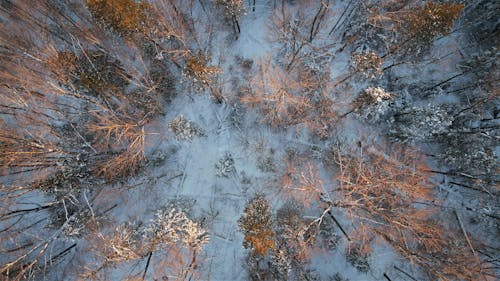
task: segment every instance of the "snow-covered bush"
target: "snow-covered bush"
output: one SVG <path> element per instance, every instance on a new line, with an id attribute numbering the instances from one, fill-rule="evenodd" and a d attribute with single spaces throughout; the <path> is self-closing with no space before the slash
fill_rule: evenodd
<path id="1" fill-rule="evenodd" d="M 172 208 L 170 209 L 162 209 L 157 212 L 150 226 L 144 229 L 144 233 L 152 247 L 163 247 L 171 243 L 175 243 L 179 242 L 181 243 L 190 249 L 198 251 L 209 241 L 209 237 L 207 231 L 192 220 L 188 218 L 185 212 Z"/>
<path id="2" fill-rule="evenodd" d="M 420 141 L 428 141 L 432 138 L 447 131 L 452 123 L 454 119 L 453 115 L 448 107 L 444 106 L 437 106 L 429 105 L 426 107 L 412 107 L 408 108 L 402 112 L 396 114 L 388 121 L 390 128 L 389 135 L 392 139 L 405 142 Z"/>
<path id="3" fill-rule="evenodd" d="M 490 175 L 495 173 L 495 168 L 497 165 L 497 160 L 495 155 L 493 141 L 489 138 L 479 133 L 470 133 L 448 132 L 439 136 L 438 140 L 440 141 L 441 151 L 438 156 L 447 166 L 453 170 L 468 173 L 483 175 L 483 174 Z"/>
<path id="4" fill-rule="evenodd" d="M 216 175 L 220 177 L 225 177 L 227 178 L 232 176 L 236 170 L 235 171 L 234 160 L 231 155 L 231 154 L 227 153 L 223 158 L 219 159 L 219 160 L 215 165 L 216 171 Z"/>
<path id="5" fill-rule="evenodd" d="M 271 155 L 267 156 L 259 156 L 257 160 L 257 168 L 263 172 L 269 173 L 270 172 L 275 172 L 277 167 L 276 166 L 274 159 Z"/>
<path id="6" fill-rule="evenodd" d="M 364 78 L 374 79 L 378 77 L 382 74 L 382 67 L 383 59 L 374 51 L 369 51 L 361 53 L 356 52 L 352 55 L 351 60 L 352 63 L 351 68 L 352 73 L 360 73 Z"/>
<path id="7" fill-rule="evenodd" d="M 205 229 L 199 226 L 199 224 L 189 219 L 185 226 L 185 231 L 183 240 L 183 244 L 187 247 L 196 251 L 200 251 L 203 247 L 203 246 L 209 242 L 209 238 L 208 233 Z"/>
<path id="8" fill-rule="evenodd" d="M 391 102 L 395 98 L 395 94 L 388 92 L 380 87 L 369 87 L 363 91 L 363 92 L 354 102 L 355 109 L 358 116 L 362 119 L 370 123 L 376 123 L 380 121 L 387 113 L 389 111 Z"/>
<path id="9" fill-rule="evenodd" d="M 151 225 L 145 229 L 145 233 L 153 244 L 162 244 L 175 243 L 179 241 L 182 237 L 185 231 L 186 227 L 190 220 L 183 211 L 177 210 L 173 208 L 171 209 L 164 209 L 157 211 Z"/>
<path id="10" fill-rule="evenodd" d="M 364 92 L 366 99 L 367 103 L 370 104 L 379 103 L 385 100 L 389 100 L 393 98 L 393 94 L 390 93 L 379 87 L 368 87 Z"/>
<path id="11" fill-rule="evenodd" d="M 142 250 L 142 242 L 140 232 L 136 225 L 127 223 L 119 225 L 115 230 L 113 234 L 109 237 L 103 238 L 104 244 L 103 253 L 107 262 L 111 262 L 116 263 L 124 261 L 135 260 L 139 259 L 143 255 Z"/>
<path id="12" fill-rule="evenodd" d="M 177 140 L 186 140 L 190 141 L 196 136 L 204 136 L 205 134 L 201 128 L 195 123 L 186 119 L 183 115 L 179 115 L 173 119 L 169 124 L 169 128 L 174 134 Z"/>

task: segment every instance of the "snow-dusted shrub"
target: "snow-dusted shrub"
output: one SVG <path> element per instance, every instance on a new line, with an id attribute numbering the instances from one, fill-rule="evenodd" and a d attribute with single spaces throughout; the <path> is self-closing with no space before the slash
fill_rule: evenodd
<path id="1" fill-rule="evenodd" d="M 179 115 L 173 119 L 169 124 L 169 128 L 174 134 L 177 140 L 186 140 L 190 141 L 196 136 L 204 136 L 205 134 L 201 128 L 195 123 L 186 119 L 183 115 Z"/>
<path id="2" fill-rule="evenodd" d="M 405 142 L 420 141 L 427 141 L 439 134 L 445 133 L 448 130 L 454 119 L 453 115 L 446 106 L 435 106 L 429 105 L 426 107 L 414 107 L 408 108 L 403 112 L 397 113 L 389 120 L 390 128 L 389 135 L 392 139 Z"/>
<path id="3" fill-rule="evenodd" d="M 156 213 L 151 225 L 145 229 L 145 233 L 154 244 L 159 243 L 175 243 L 181 240 L 183 233 L 187 224 L 190 220 L 189 219 L 184 212 L 174 209 L 165 210 L 160 210 Z"/>
<path id="4" fill-rule="evenodd" d="M 438 156 L 448 167 L 454 170 L 466 173 L 479 174 L 490 174 L 495 173 L 495 167 L 497 167 L 497 160 L 495 156 L 493 141 L 489 138 L 478 133 L 447 132 L 439 136 L 441 151 Z"/>
<path id="5" fill-rule="evenodd" d="M 275 172 L 277 167 L 272 156 L 259 156 L 257 160 L 257 168 L 263 172 L 269 173 L 270 172 Z"/>
<path id="6" fill-rule="evenodd" d="M 394 95 L 386 91 L 380 87 L 368 87 L 364 92 L 364 97 L 366 97 L 366 100 L 368 104 L 380 103 L 381 102 L 385 100 L 390 100 L 393 96 Z"/>
<path id="7" fill-rule="evenodd" d="M 152 224 L 144 230 L 144 234 L 147 238 L 153 247 L 162 247 L 167 245 L 167 244 L 179 242 L 190 249 L 196 250 L 200 250 L 209 240 L 208 232 L 187 216 L 185 212 L 174 208 L 170 209 L 163 209 L 158 211 L 152 221 Z"/>
<path id="8" fill-rule="evenodd" d="M 383 59 L 374 51 L 368 51 L 361 53 L 357 52 L 352 55 L 351 60 L 352 63 L 351 68 L 352 73 L 359 73 L 366 78 L 374 79 L 382 75 L 382 67 Z"/>
<path id="9" fill-rule="evenodd" d="M 91 175 L 90 161 L 87 154 L 80 154 L 70 160 L 61 161 L 63 164 L 63 168 L 53 174 L 41 179 L 34 181 L 31 185 L 32 188 L 38 189 L 49 192 L 54 192 L 58 195 L 64 193 L 67 195 L 73 192 L 75 193 L 79 193 L 81 185 L 86 183 L 86 181 Z M 2 164 L 1 160 L 3 155 L 0 152 L 0 164 Z M 2 133 L 0 133 L 0 137 L 2 137 Z"/>
<path id="10" fill-rule="evenodd" d="M 199 226 L 198 224 L 191 220 L 189 220 L 185 226 L 185 232 L 183 240 L 183 244 L 187 247 L 196 251 L 200 251 L 203 247 L 203 246 L 209 242 L 209 238 L 208 233 L 205 229 Z"/>
<path id="11" fill-rule="evenodd" d="M 390 104 L 394 98 L 395 94 L 388 92 L 380 87 L 369 87 L 363 91 L 363 92 L 354 102 L 354 106 L 358 109 L 356 112 L 358 116 L 362 119 L 367 121 L 371 123 L 375 123 L 381 120 L 387 113 L 390 108 Z"/>
<path id="12" fill-rule="evenodd" d="M 137 260 L 143 256 L 142 249 L 143 251 L 141 236 L 140 232 L 136 226 L 132 224 L 126 223 L 115 228 L 114 232 L 111 236 L 104 238 L 103 236 L 104 246 L 102 250 L 105 258 L 107 262 L 119 263 L 120 262 L 132 260 Z"/>
<path id="13" fill-rule="evenodd" d="M 187 216 L 185 212 L 172 208 L 158 210 L 157 212 L 149 225 L 142 227 L 134 224 L 126 223 L 119 226 L 108 236 L 98 235 L 102 241 L 104 247 L 96 249 L 104 255 L 106 262 L 117 263 L 125 261 L 136 260 L 144 258 L 154 252 L 163 250 L 169 248 L 172 252 L 177 251 L 181 248 L 186 249 L 195 257 L 209 241 L 208 231 L 202 227 Z M 171 264 L 167 262 L 168 266 L 175 266 L 175 263 Z M 196 261 L 192 259 L 192 264 Z"/>
<path id="14" fill-rule="evenodd" d="M 86 208 L 82 208 L 74 213 L 74 214 L 65 221 L 64 233 L 68 236 L 80 236 L 86 233 L 88 233 L 91 228 L 92 222 L 95 222 L 95 220 L 92 216 L 90 209 Z"/>
<path id="15" fill-rule="evenodd" d="M 219 159 L 219 160 L 215 165 L 216 171 L 216 175 L 220 177 L 229 177 L 233 175 L 235 171 L 234 160 L 231 155 L 232 154 L 227 153 L 223 158 Z"/>

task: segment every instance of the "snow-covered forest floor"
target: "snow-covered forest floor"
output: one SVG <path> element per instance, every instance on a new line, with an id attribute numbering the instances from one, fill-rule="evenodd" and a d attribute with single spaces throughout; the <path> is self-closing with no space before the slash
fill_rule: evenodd
<path id="1" fill-rule="evenodd" d="M 39 0 L 3 0 L 0 9 L 0 280 L 470 280 L 498 280 L 500 271 L 498 160 L 499 150 L 499 2 L 486 0 L 456 1 L 370 0 L 214 0 Z"/>

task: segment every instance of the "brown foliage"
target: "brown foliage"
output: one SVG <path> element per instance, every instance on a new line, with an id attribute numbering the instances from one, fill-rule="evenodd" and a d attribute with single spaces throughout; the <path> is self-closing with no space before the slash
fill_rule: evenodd
<path id="1" fill-rule="evenodd" d="M 378 56 L 374 51 L 370 51 L 363 53 L 357 53 L 359 52 L 354 53 L 351 59 L 353 63 L 352 70 L 353 72 L 362 74 L 366 78 L 373 79 L 382 75 L 382 69 L 383 59 Z"/>
<path id="2" fill-rule="evenodd" d="M 413 37 L 420 41 L 426 42 L 430 41 L 439 35 L 446 35 L 451 29 L 455 20 L 457 19 L 464 7 L 464 4 L 444 3 L 441 4 L 432 2 L 428 2 L 422 7 L 415 10 L 409 14 L 407 26 L 407 31 L 410 37 Z"/>
<path id="3" fill-rule="evenodd" d="M 96 20 L 112 28 L 119 33 L 127 35 L 137 32 L 145 31 L 149 19 L 148 16 L 148 11 L 150 10 L 150 6 L 146 1 L 123 0 L 87 0 L 86 5 Z"/>
<path id="4" fill-rule="evenodd" d="M 446 35 L 450 32 L 454 22 L 459 16 L 464 7 L 464 4 L 458 3 L 453 3 L 450 1 L 442 3 L 418 1 L 391 1 L 379 6 L 370 8 L 368 20 L 373 27 L 380 28 L 391 31 L 390 35 L 395 37 L 394 39 L 400 43 L 392 47 L 390 53 L 399 52 L 403 54 L 417 55 L 428 49 L 436 37 Z"/>
<path id="5" fill-rule="evenodd" d="M 235 20 L 238 20 L 241 15 L 245 12 L 245 8 L 243 0 L 215 0 L 215 3 L 220 6 L 223 7 L 225 13 L 228 18 L 231 18 Z"/>
<path id="6" fill-rule="evenodd" d="M 263 195 L 258 195 L 249 202 L 245 208 L 245 214 L 238 220 L 238 224 L 244 235 L 244 240 L 243 244 L 245 248 L 249 248 L 253 250 L 253 255 L 265 256 L 268 251 L 275 248 L 274 233 L 272 222 L 270 205 Z"/>

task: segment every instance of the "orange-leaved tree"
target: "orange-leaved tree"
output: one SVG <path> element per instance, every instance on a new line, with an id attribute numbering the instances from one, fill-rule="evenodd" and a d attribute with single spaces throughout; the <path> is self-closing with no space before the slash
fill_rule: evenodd
<path id="1" fill-rule="evenodd" d="M 238 221 L 239 228 L 243 232 L 245 241 L 243 243 L 244 247 L 252 249 L 254 255 L 265 256 L 268 251 L 275 248 L 274 232 L 271 214 L 271 208 L 269 203 L 263 195 L 258 194 L 248 202 L 245 208 L 245 213 Z"/>
<path id="2" fill-rule="evenodd" d="M 148 12 L 152 7 L 145 1 L 123 0 L 87 0 L 86 5 L 95 19 L 99 22 L 113 29 L 117 32 L 126 35 L 145 30 L 149 21 Z"/>
<path id="3" fill-rule="evenodd" d="M 446 35 L 451 29 L 455 20 L 457 19 L 464 7 L 464 4 L 427 2 L 424 6 L 415 10 L 409 14 L 407 25 L 407 31 L 409 32 L 409 36 L 421 41 L 428 42 L 432 40 L 439 35 Z"/>

